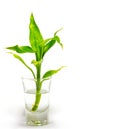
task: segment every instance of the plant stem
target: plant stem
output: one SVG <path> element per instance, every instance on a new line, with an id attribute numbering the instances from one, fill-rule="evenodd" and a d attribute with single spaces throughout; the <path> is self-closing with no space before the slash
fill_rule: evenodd
<path id="1" fill-rule="evenodd" d="M 41 78 L 41 64 L 38 64 L 40 65 L 36 66 L 37 73 L 36 80 L 37 78 L 36 83 L 36 95 L 34 104 L 32 108 L 32 111 L 36 111 L 38 108 L 40 102 L 41 96 L 41 91 L 40 93 L 41 87 L 41 82 L 40 84 Z M 37 54 L 36 55 L 36 60 L 39 61 L 40 60 Z"/>
<path id="2" fill-rule="evenodd" d="M 40 78 L 41 66 L 41 64 L 38 68 L 37 66 L 37 74 L 36 87 L 36 93 L 35 102 L 32 108 L 32 111 L 36 111 L 38 108 L 40 102 L 41 96 L 40 90 L 41 90 Z"/>
<path id="3" fill-rule="evenodd" d="M 41 94 L 40 93 L 36 93 L 36 97 L 34 106 L 32 107 L 32 111 L 36 111 L 38 108 L 40 102 L 41 96 Z"/>

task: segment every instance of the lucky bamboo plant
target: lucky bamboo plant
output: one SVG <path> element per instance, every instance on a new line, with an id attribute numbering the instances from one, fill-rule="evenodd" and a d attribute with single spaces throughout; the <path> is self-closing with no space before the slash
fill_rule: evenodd
<path id="1" fill-rule="evenodd" d="M 49 79 L 50 79 L 51 76 L 55 74 L 63 68 L 63 66 L 55 70 L 50 70 L 46 72 L 44 73 L 46 74 L 41 75 L 41 70 L 44 57 L 47 52 L 57 43 L 63 48 L 63 46 L 58 35 L 57 36 L 57 32 L 61 30 L 61 29 L 55 32 L 53 37 L 52 38 L 44 39 L 40 31 L 40 30 L 35 21 L 33 14 L 32 13 L 30 17 L 29 32 L 29 36 L 30 46 L 19 46 L 17 45 L 5 48 L 13 51 L 17 53 L 9 52 L 11 54 L 17 59 L 32 73 L 33 77 L 36 81 L 36 94 L 35 101 L 33 105 L 31 110 L 34 111 L 36 111 L 37 110 L 40 103 L 41 96 L 40 92 L 42 85 L 43 82 Z M 30 62 L 36 67 L 36 71 L 32 70 L 32 68 L 28 66 L 24 60 L 17 54 L 16 53 L 22 54 L 26 53 L 30 53 L 35 54 L 35 59 L 34 59 Z"/>

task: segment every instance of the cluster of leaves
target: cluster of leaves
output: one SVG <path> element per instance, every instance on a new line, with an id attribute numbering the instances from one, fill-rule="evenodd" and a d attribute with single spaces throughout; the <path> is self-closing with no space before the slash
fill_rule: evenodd
<path id="1" fill-rule="evenodd" d="M 11 54 L 23 64 L 24 64 L 24 67 L 25 65 L 27 69 L 29 69 L 35 79 L 36 79 L 40 78 L 42 82 L 44 79 L 45 81 L 45 79 L 50 77 L 54 74 L 55 74 L 63 68 L 63 66 L 55 70 L 50 70 L 45 73 L 42 77 L 41 79 L 39 73 L 40 71 L 41 73 L 40 69 L 43 59 L 47 52 L 57 43 L 63 48 L 63 44 L 60 41 L 60 39 L 58 35 L 57 34 L 61 29 L 55 32 L 53 37 L 52 38 L 44 39 L 35 21 L 33 14 L 32 13 L 30 17 L 29 32 L 29 36 L 30 46 L 21 46 L 17 45 L 5 48 L 13 51 L 15 51 L 13 52 L 9 52 Z M 31 53 L 35 54 L 36 59 L 32 60 L 31 62 L 36 68 L 37 74 L 35 74 L 35 72 L 28 66 L 20 55 L 18 55 L 21 54 L 24 54 L 25 53 Z M 14 52 L 15 52 L 16 52 L 15 54 Z M 18 54 L 17 54 L 18 53 L 20 53 Z"/>

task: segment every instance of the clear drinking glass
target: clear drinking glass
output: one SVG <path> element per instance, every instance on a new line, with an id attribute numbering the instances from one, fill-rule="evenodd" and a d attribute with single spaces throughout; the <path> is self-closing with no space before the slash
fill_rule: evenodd
<path id="1" fill-rule="evenodd" d="M 24 90 L 25 102 L 25 111 L 26 123 L 29 125 L 44 125 L 48 123 L 48 119 L 49 107 L 49 97 L 50 89 L 51 79 L 49 80 L 44 81 L 42 85 L 41 89 L 39 93 L 36 92 L 36 80 L 34 79 L 26 78 L 22 78 L 23 86 Z M 36 100 L 36 96 L 37 94 L 40 98 L 40 99 L 37 110 L 33 111 L 32 110 L 34 104 Z"/>

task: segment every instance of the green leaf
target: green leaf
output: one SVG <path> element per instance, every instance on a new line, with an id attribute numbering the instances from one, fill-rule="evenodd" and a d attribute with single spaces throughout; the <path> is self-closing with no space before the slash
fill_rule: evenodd
<path id="1" fill-rule="evenodd" d="M 64 28 L 62 28 L 58 30 L 54 33 L 54 38 L 56 36 L 58 32 L 62 30 Z"/>
<path id="2" fill-rule="evenodd" d="M 43 52 L 43 56 L 41 57 L 45 57 L 44 56 L 48 51 L 48 50 L 54 46 L 56 42 L 63 48 L 63 45 L 60 40 L 59 36 L 55 35 L 61 30 L 62 30 L 62 28 L 58 30 L 54 33 L 54 37 L 52 38 L 47 39 L 43 41 L 44 43 Z M 49 42 L 48 43 L 48 41 L 49 41 Z"/>
<path id="3" fill-rule="evenodd" d="M 64 69 L 64 66 L 63 66 L 58 69 L 54 70 L 50 70 L 45 73 L 42 78 L 44 78 L 42 79 L 48 78 L 60 71 L 63 67 Z"/>
<path id="4" fill-rule="evenodd" d="M 44 56 L 48 51 L 48 49 L 49 51 L 51 47 L 52 48 L 55 44 L 57 41 L 59 43 L 62 48 L 63 48 L 63 44 L 60 42 L 60 38 L 58 36 L 54 36 L 56 37 L 52 38 L 52 40 L 47 43 L 44 47 L 43 52 L 43 58 Z"/>
<path id="5" fill-rule="evenodd" d="M 52 40 L 48 42 L 44 47 L 43 56 L 45 55 L 50 48 L 52 48 L 52 45 L 53 47 L 56 42 L 56 40 Z"/>
<path id="6" fill-rule="evenodd" d="M 37 67 L 38 66 L 42 63 L 42 59 L 41 61 L 32 60 L 32 62 L 31 63 L 35 66 Z"/>
<path id="7" fill-rule="evenodd" d="M 16 45 L 14 46 L 5 48 L 7 49 L 15 51 L 18 53 L 34 53 L 34 52 L 31 47 L 27 46 L 20 46 Z"/>
<path id="8" fill-rule="evenodd" d="M 63 44 L 61 43 L 60 39 L 57 35 L 57 33 L 63 29 L 62 27 L 61 29 L 57 30 L 54 34 L 54 39 L 59 43 L 62 48 L 63 48 Z"/>
<path id="9" fill-rule="evenodd" d="M 34 51 L 38 51 L 40 45 L 41 46 L 43 45 L 41 44 L 43 40 L 42 34 L 41 33 L 34 19 L 34 17 L 32 13 L 30 17 L 30 22 L 29 26 L 30 32 L 29 38 L 31 46 Z"/>
<path id="10" fill-rule="evenodd" d="M 54 37 L 54 38 L 59 44 L 62 48 L 63 50 L 63 45 L 60 41 L 60 38 L 57 36 Z"/>
<path id="11" fill-rule="evenodd" d="M 35 77 L 35 75 L 33 71 L 24 61 L 20 56 L 11 52 L 8 52 L 11 54 L 23 64 L 30 70 L 33 75 L 34 79 Z"/>

